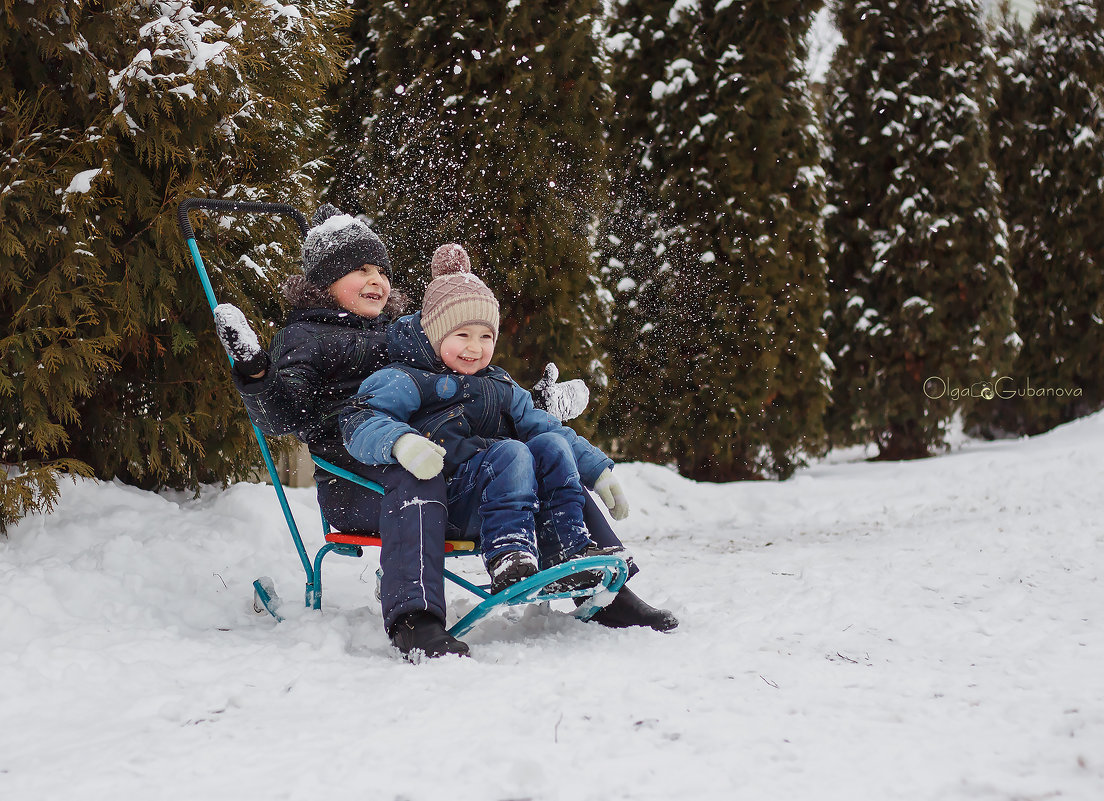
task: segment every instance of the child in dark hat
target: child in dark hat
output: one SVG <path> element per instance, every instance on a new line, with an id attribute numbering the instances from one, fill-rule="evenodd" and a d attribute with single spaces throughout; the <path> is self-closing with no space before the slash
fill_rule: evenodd
<path id="1" fill-rule="evenodd" d="M 317 211 L 302 247 L 303 274 L 290 277 L 281 288 L 292 307 L 285 326 L 274 337 L 270 355 L 261 350 L 241 311 L 227 304 L 215 309 L 218 332 L 234 362 L 233 378 L 254 423 L 267 435 L 295 434 L 317 456 L 385 487 L 384 496 L 318 469 L 314 472 L 319 505 L 328 522 L 340 531 L 379 531 L 384 575 L 381 588 L 384 623 L 393 644 L 408 658 L 419 652 L 429 657 L 469 653 L 466 645 L 446 632 L 443 572 L 446 499 L 444 481 L 421 481 L 397 465 L 367 466 L 355 460 L 345 451 L 337 422 L 340 409 L 368 375 L 389 363 L 386 334 L 392 315 L 401 310 L 402 299 L 391 289 L 391 267 L 386 247 L 366 223 L 327 204 Z M 424 505 L 415 509 L 409 503 L 420 498 Z"/>
<path id="2" fill-rule="evenodd" d="M 391 353 L 397 363 L 368 377 L 341 417 L 347 451 L 365 463 L 396 461 L 426 480 L 443 472 L 447 479 L 450 530 L 462 537 L 478 539 L 495 593 L 550 566 L 587 555 L 623 552 L 623 548 L 599 548 L 589 537 L 583 513 L 587 487 L 595 489 L 618 520 L 628 515 L 628 504 L 612 472 L 613 461 L 549 413 L 535 409 L 530 394 L 514 382 L 502 368 L 490 365 L 499 332 L 499 304 L 490 289 L 472 273 L 467 253 L 457 244 L 439 247 L 432 260 L 432 276 L 419 313 L 399 319 L 389 331 Z M 585 571 L 560 580 L 558 590 L 595 586 L 599 577 Z"/>

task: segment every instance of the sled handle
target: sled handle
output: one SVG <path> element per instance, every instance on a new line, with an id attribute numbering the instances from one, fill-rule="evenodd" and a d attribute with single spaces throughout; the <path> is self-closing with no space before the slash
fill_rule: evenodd
<path id="1" fill-rule="evenodd" d="M 292 216 L 304 238 L 309 229 L 305 215 L 291 204 L 211 198 L 188 198 L 181 202 L 178 211 L 178 221 L 185 240 L 194 238 L 194 233 L 188 217 L 189 212 L 194 209 L 205 209 L 215 211 L 231 211 Z"/>
<path id="2" fill-rule="evenodd" d="M 178 222 L 185 239 L 210 308 L 213 314 L 217 302 L 187 214 L 193 209 L 281 215 L 292 216 L 304 238 L 308 230 L 308 224 L 305 215 L 293 206 L 288 204 L 233 200 L 212 198 L 189 198 L 182 201 L 178 209 Z M 306 551 L 277 472 L 270 450 L 259 427 L 254 423 L 252 427 L 265 465 L 271 479 L 287 524 L 307 576 L 308 597 L 315 583 L 316 575 Z M 233 358 L 228 359 L 233 366 Z"/>
<path id="3" fill-rule="evenodd" d="M 289 204 L 233 200 L 212 198 L 189 198 L 182 201 L 178 209 L 178 222 L 196 267 L 208 303 L 213 313 L 217 303 L 210 281 L 196 242 L 194 232 L 188 217 L 189 212 L 194 209 L 282 215 L 291 216 L 295 221 L 301 233 L 305 237 L 309 228 L 305 215 L 295 207 Z"/>

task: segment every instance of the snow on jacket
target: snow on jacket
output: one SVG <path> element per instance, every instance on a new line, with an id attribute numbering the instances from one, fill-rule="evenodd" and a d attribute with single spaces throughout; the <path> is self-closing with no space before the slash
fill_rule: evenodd
<path id="1" fill-rule="evenodd" d="M 338 424 L 339 413 L 366 377 L 389 363 L 386 332 L 391 319 L 385 316 L 370 319 L 341 310 L 320 308 L 292 309 L 285 326 L 275 337 L 270 350 L 271 366 L 262 380 L 243 379 L 235 373 L 235 383 L 242 396 L 252 420 L 266 435 L 292 434 L 307 443 L 311 452 L 340 466 L 351 467 L 355 464 L 345 450 Z"/>
<path id="2" fill-rule="evenodd" d="M 534 407 L 530 392 L 520 387 L 499 367 L 490 366 L 469 377 L 448 369 L 433 351 L 420 323 L 421 312 L 399 319 L 388 330 L 389 351 L 394 363 L 366 378 L 339 418 L 347 452 L 365 464 L 396 463 L 391 449 L 398 438 L 407 433 L 421 434 L 446 448 L 445 475 L 451 475 L 459 465 L 500 439 L 528 440 L 542 433 L 556 432 L 568 442 L 574 454 L 583 483 L 591 488 L 604 469 L 614 466 L 612 460 L 553 416 Z"/>

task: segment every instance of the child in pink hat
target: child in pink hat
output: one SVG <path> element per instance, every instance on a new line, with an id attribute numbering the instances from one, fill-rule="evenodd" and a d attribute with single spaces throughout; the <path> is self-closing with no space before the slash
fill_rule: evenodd
<path id="1" fill-rule="evenodd" d="M 433 279 L 426 289 L 420 313 L 398 320 L 389 332 L 389 349 L 395 363 L 367 378 L 341 417 L 347 451 L 364 463 L 398 462 L 421 480 L 445 473 L 451 535 L 479 541 L 495 593 L 550 566 L 586 555 L 624 552 L 620 547 L 599 548 L 589 536 L 583 512 L 587 488 L 596 490 L 617 520 L 626 516 L 629 507 L 607 456 L 553 416 L 534 407 L 530 393 L 518 386 L 502 368 L 491 365 L 499 333 L 499 305 L 493 293 L 471 270 L 469 257 L 461 246 L 452 244 L 439 247 L 432 260 Z M 599 576 L 583 572 L 563 578 L 556 589 L 571 590 L 596 585 Z"/>

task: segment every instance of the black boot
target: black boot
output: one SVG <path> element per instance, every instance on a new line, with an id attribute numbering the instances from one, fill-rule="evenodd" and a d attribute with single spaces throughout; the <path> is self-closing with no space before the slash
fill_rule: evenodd
<path id="1" fill-rule="evenodd" d="M 416 611 L 400 616 L 392 626 L 390 637 L 392 643 L 408 661 L 416 662 L 422 655 L 429 658 L 435 658 L 447 655 L 469 656 L 468 646 L 448 633 L 439 619 L 428 611 Z"/>
<path id="2" fill-rule="evenodd" d="M 525 551 L 509 551 L 501 555 L 488 565 L 488 572 L 491 578 L 491 594 L 497 594 L 508 587 L 534 575 L 538 572 L 538 565 L 536 557 Z"/>
<path id="3" fill-rule="evenodd" d="M 556 592 L 567 592 L 595 587 L 601 582 L 602 576 L 600 572 L 588 571 L 582 571 L 565 576 L 548 585 L 547 589 Z M 569 557 L 564 563 L 574 560 L 597 556 L 627 556 L 624 548 L 617 546 L 602 547 L 592 544 L 582 551 Z"/>
<path id="4" fill-rule="evenodd" d="M 679 625 L 679 621 L 670 611 L 654 608 L 641 599 L 628 587 L 624 585 L 611 603 L 594 614 L 591 620 L 611 628 L 623 628 L 635 626 L 647 627 L 663 632 L 672 630 Z M 577 605 L 581 605 L 583 599 L 576 599 Z"/>

